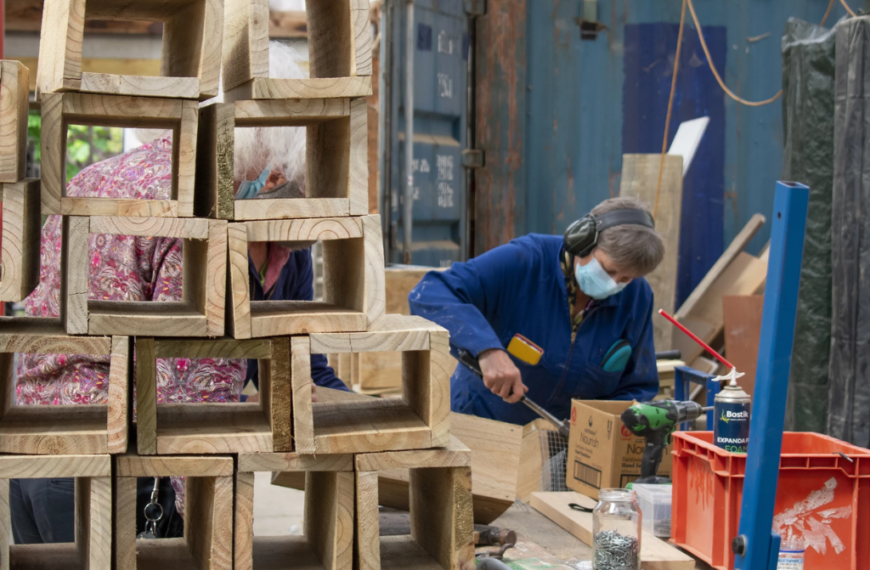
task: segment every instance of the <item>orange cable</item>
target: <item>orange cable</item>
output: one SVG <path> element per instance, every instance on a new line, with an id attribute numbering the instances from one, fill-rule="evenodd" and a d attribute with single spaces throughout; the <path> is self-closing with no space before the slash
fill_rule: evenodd
<path id="1" fill-rule="evenodd" d="M 846 10 L 850 15 L 852 18 L 857 17 L 856 13 L 849 7 L 845 0 L 840 0 L 841 3 Z"/>
<path id="2" fill-rule="evenodd" d="M 826 21 L 829 16 L 835 2 L 835 0 L 830 0 L 829 4 L 821 22 L 820 21 L 820 26 L 824 26 L 824 25 Z"/>
<path id="3" fill-rule="evenodd" d="M 735 101 L 744 105 L 754 107 L 762 106 L 776 101 L 782 94 L 782 90 L 779 90 L 774 96 L 767 100 L 755 102 L 746 100 L 736 95 L 727 87 L 717 71 L 714 65 L 703 35 L 702 30 L 693 6 L 692 0 L 686 0 L 694 23 L 698 33 L 699 39 L 712 73 L 722 89 L 730 97 Z M 845 0 L 840 1 L 845 3 Z"/>
<path id="4" fill-rule="evenodd" d="M 683 0 L 676 52 L 671 88 L 669 97 L 666 121 L 663 138 L 659 172 L 653 212 L 653 219 L 656 216 L 658 207 L 663 175 L 663 171 L 669 134 L 669 127 L 672 114 L 672 109 L 676 86 L 685 20 L 686 6 L 688 0 Z"/>

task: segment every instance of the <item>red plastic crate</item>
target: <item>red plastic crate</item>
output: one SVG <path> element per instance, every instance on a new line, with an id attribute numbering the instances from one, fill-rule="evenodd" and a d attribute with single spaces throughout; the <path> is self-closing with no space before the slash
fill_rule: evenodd
<path id="1" fill-rule="evenodd" d="M 803 537 L 806 542 L 805 570 L 870 570 L 870 451 L 827 436 L 812 433 L 784 432 L 774 513 L 774 529 L 783 536 Z M 730 570 L 735 562 L 730 542 L 737 535 L 747 455 L 730 453 L 713 445 L 713 432 L 676 432 L 674 436 L 673 456 L 672 541 L 719 570 Z M 840 456 L 837 452 L 843 453 L 853 461 Z"/>

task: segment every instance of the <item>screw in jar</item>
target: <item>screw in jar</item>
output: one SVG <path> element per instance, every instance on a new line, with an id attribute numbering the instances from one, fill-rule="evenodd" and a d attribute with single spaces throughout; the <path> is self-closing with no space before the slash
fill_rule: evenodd
<path id="1" fill-rule="evenodd" d="M 599 501 L 593 513 L 593 569 L 598 570 L 641 570 L 640 550 L 642 517 L 634 492 L 626 489 L 601 489 L 599 493 Z"/>

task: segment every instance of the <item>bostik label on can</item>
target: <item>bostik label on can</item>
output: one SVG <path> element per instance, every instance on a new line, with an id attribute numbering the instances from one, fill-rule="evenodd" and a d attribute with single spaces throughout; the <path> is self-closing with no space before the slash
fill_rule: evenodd
<path id="1" fill-rule="evenodd" d="M 749 441 L 751 406 L 751 401 L 748 395 L 738 387 L 728 386 L 716 398 L 714 404 L 715 423 L 714 428 L 714 441 L 715 445 L 732 453 L 746 453 Z"/>

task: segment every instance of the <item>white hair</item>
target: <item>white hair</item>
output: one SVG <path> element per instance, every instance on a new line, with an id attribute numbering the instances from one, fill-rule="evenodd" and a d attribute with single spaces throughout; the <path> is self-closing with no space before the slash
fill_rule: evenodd
<path id="1" fill-rule="evenodd" d="M 295 181 L 304 189 L 305 169 L 306 128 L 302 127 L 241 127 L 234 130 L 234 177 L 236 181 L 243 180 L 248 173 L 254 171 L 258 173 L 265 168 L 280 170 L 289 181 Z M 305 58 L 293 48 L 278 41 L 269 41 L 269 65 L 271 78 L 299 79 L 308 77 L 308 73 L 296 62 Z"/>

